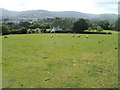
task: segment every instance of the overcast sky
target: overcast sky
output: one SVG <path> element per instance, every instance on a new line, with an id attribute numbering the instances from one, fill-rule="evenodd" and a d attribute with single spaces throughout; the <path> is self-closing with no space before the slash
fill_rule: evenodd
<path id="1" fill-rule="evenodd" d="M 120 0 L 0 0 L 0 8 L 3 8 L 8 10 L 17 11 L 33 10 L 39 10 L 39 9 L 51 11 L 77 11 L 85 13 L 100 14 L 109 13 L 113 13 L 117 14 L 118 12 L 118 1 Z"/>

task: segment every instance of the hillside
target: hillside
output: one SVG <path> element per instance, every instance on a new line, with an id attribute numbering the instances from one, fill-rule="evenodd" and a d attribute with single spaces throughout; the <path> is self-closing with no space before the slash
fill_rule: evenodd
<path id="1" fill-rule="evenodd" d="M 76 18 L 82 18 L 96 20 L 96 19 L 109 20 L 113 20 L 117 19 L 118 15 L 117 17 L 117 14 L 90 14 L 84 13 L 73 11 L 63 11 L 57 12 L 53 11 L 55 12 L 51 11 L 41 10 L 35 10 L 23 11 L 17 12 L 19 11 L 11 11 L 3 9 L 1 9 L 2 12 L 0 12 L 1 13 L 2 13 L 2 17 L 4 20 L 4 18 L 18 20 L 24 19 L 26 20 L 30 20 L 41 19 L 48 18 L 61 17 Z"/>

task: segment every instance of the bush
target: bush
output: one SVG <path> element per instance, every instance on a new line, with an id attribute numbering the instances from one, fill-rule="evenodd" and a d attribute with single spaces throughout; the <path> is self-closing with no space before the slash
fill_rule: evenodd
<path id="1" fill-rule="evenodd" d="M 46 33 L 46 29 L 43 29 L 42 27 L 41 32 L 42 33 Z"/>
<path id="2" fill-rule="evenodd" d="M 10 28 L 6 25 L 0 25 L 0 31 L 2 31 L 2 35 L 5 35 L 10 33 Z"/>
<path id="3" fill-rule="evenodd" d="M 10 30 L 10 33 L 13 34 L 18 34 L 19 32 L 19 30 L 18 29 L 17 29 Z"/>
<path id="4" fill-rule="evenodd" d="M 97 26 L 97 31 L 99 32 L 103 31 L 103 28 L 101 26 Z"/>
<path id="5" fill-rule="evenodd" d="M 89 27 L 88 30 L 89 31 L 93 30 L 93 28 L 91 27 Z"/>
<path id="6" fill-rule="evenodd" d="M 110 32 L 106 33 L 109 34 L 113 34 Z"/>
<path id="7" fill-rule="evenodd" d="M 107 34 L 107 32 L 82 32 L 82 34 Z"/>
<path id="8" fill-rule="evenodd" d="M 71 31 L 67 31 L 64 30 L 60 31 L 55 31 L 55 33 L 74 33 Z M 52 33 L 54 33 L 53 31 Z"/>
<path id="9" fill-rule="evenodd" d="M 19 34 L 27 34 L 27 28 L 23 27 L 21 29 L 20 27 Z"/>

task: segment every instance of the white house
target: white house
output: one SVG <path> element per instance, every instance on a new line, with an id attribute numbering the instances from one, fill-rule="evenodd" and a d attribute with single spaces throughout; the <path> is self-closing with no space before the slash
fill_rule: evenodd
<path id="1" fill-rule="evenodd" d="M 60 29 L 59 25 L 56 29 L 54 26 L 52 30 L 51 28 L 51 32 L 54 32 L 55 34 L 55 31 L 61 31 L 63 29 Z"/>
<path id="2" fill-rule="evenodd" d="M 53 32 L 57 31 L 57 29 L 53 27 L 54 28 L 50 31 Z"/>

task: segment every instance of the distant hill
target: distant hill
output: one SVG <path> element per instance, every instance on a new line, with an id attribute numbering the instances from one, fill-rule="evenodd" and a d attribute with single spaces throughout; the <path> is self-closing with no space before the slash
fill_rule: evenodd
<path id="1" fill-rule="evenodd" d="M 23 11 L 17 12 L 19 11 L 10 11 L 5 9 L 1 9 L 0 13 L 2 13 L 2 18 L 5 19 L 5 18 L 15 20 L 22 20 L 20 19 L 31 20 L 42 19 L 47 18 L 62 17 L 77 18 L 82 18 L 96 20 L 96 19 L 109 20 L 113 20 L 117 19 L 118 15 L 116 14 L 90 14 L 84 13 L 73 11 L 63 11 L 57 12 L 42 10 L 35 10 Z"/>

